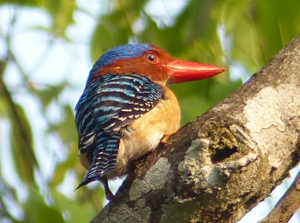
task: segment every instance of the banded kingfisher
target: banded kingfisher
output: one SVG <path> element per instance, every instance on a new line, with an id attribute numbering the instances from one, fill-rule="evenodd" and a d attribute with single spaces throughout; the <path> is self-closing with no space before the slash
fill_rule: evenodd
<path id="1" fill-rule="evenodd" d="M 110 201 L 114 196 L 108 186 L 107 179 L 118 177 L 126 174 L 131 163 L 157 147 L 160 142 L 165 140 L 179 129 L 181 116 L 178 102 L 173 92 L 165 86 L 169 84 L 204 79 L 225 71 L 222 67 L 175 59 L 162 49 L 154 45 L 148 44 L 127 44 L 115 47 L 102 55 L 93 66 L 89 74 L 83 93 L 78 102 L 75 109 L 76 113 L 75 119 L 79 137 L 79 160 L 88 172 L 83 180 L 76 189 L 96 180 L 102 182 L 105 190 L 106 198 Z"/>

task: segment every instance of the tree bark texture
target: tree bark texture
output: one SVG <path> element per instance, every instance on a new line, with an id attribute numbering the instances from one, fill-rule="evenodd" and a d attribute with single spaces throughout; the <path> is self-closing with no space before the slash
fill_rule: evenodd
<path id="1" fill-rule="evenodd" d="M 269 195 L 273 189 L 289 175 L 289 170 L 299 163 L 300 147 L 300 34 L 273 58 L 269 63 L 251 77 L 245 84 L 219 104 L 187 124 L 171 137 L 168 144 L 160 145 L 158 149 L 137 163 L 135 168 L 131 171 L 117 193 L 116 197 L 91 221 L 92 223 L 109 222 L 133 223 L 138 222 L 168 222 L 172 223 L 181 222 L 235 222 L 240 219 L 250 210 Z"/>

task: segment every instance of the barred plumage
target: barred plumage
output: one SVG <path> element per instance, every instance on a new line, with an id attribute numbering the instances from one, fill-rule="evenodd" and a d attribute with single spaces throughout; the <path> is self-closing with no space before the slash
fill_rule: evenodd
<path id="1" fill-rule="evenodd" d="M 76 107 L 76 123 L 79 134 L 79 147 L 81 155 L 85 153 L 91 164 L 89 172 L 78 187 L 80 187 L 92 181 L 97 180 L 104 176 L 109 174 L 114 168 L 118 152 L 121 135 L 121 129 L 124 128 L 136 119 L 153 108 L 163 96 L 163 89 L 146 77 L 135 74 L 125 75 L 108 74 L 89 85 L 85 90 Z"/>
<path id="2" fill-rule="evenodd" d="M 158 144 L 178 130 L 180 123 L 180 109 L 176 97 L 171 90 L 166 87 L 167 84 L 197 80 L 210 77 L 224 71 L 224 68 L 187 61 L 174 59 L 165 50 L 150 44 L 126 44 L 114 48 L 106 52 L 96 61 L 89 74 L 83 94 L 76 106 L 76 124 L 79 136 L 79 157 L 82 164 L 89 171 L 78 187 L 82 186 L 97 179 L 103 183 L 107 199 L 112 199 L 114 195 L 109 190 L 107 179 L 127 174 L 131 164 L 145 154 L 157 148 Z"/>

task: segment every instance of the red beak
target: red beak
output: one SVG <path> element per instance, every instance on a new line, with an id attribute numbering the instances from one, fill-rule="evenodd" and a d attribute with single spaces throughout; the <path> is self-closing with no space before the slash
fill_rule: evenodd
<path id="1" fill-rule="evenodd" d="M 199 80 L 211 77 L 220 73 L 226 71 L 226 68 L 215 66 L 214 65 L 202 64 L 194 62 L 187 61 L 181 60 L 173 60 L 173 61 L 164 66 L 164 67 L 168 72 L 169 79 L 168 80 L 168 84 L 185 82 Z"/>

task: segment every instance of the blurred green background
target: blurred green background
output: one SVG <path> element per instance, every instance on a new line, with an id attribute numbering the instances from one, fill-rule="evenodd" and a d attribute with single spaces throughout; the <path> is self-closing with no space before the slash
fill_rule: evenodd
<path id="1" fill-rule="evenodd" d="M 96 183 L 74 192 L 74 189 L 85 175 L 85 171 L 80 165 L 77 158 L 77 134 L 74 122 L 74 107 L 84 87 L 89 70 L 96 59 L 104 52 L 114 46 L 131 42 L 144 42 L 156 44 L 170 52 L 174 57 L 228 67 L 228 71 L 212 79 L 170 86 L 176 92 L 182 109 L 182 124 L 186 123 L 219 102 L 236 89 L 253 73 L 259 69 L 300 31 L 300 1 L 290 0 L 203 0 L 199 1 L 175 0 L 170 1 L 162 0 L 101 0 L 0 0 L 0 195 L 0 223 L 18 222 L 39 223 L 56 222 L 88 222 L 103 207 L 105 199 L 102 186 Z M 269 199 L 267 206 L 275 202 Z"/>

